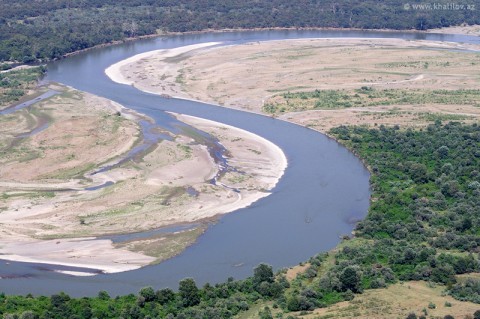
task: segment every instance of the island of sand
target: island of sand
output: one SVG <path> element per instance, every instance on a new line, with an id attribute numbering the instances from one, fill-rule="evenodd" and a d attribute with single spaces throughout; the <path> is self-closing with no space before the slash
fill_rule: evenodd
<path id="1" fill-rule="evenodd" d="M 283 174 L 287 164 L 284 154 L 277 146 L 258 136 L 231 126 L 183 115 L 172 114 L 181 121 L 210 134 L 227 149 L 227 162 L 232 169 L 218 176 L 219 166 L 213 159 L 208 148 L 187 135 L 170 133 L 159 127 L 150 119 L 111 101 L 58 85 L 51 85 L 38 89 L 36 96 L 49 92 L 46 97 L 26 108 L 0 116 L 0 259 L 83 267 L 89 271 L 67 271 L 68 274 L 81 275 L 126 271 L 162 261 L 179 253 L 192 243 L 218 216 L 247 206 L 261 198 L 267 196 Z M 144 232 L 148 235 L 112 242 L 113 235 Z M 151 230 L 176 225 L 186 225 L 170 232 L 151 232 Z M 145 138 L 145 127 L 158 139 Z M 211 179 L 216 176 L 218 181 L 212 185 Z"/>
<path id="2" fill-rule="evenodd" d="M 126 63 L 120 63 L 112 66 L 107 73 L 114 81 L 131 84 L 144 91 L 209 102 L 222 106 L 266 114 L 297 123 L 327 133 L 332 128 L 343 124 L 372 126 L 377 125 L 401 125 L 405 127 L 420 127 L 438 120 L 457 120 L 465 122 L 476 122 L 480 117 L 480 95 L 477 69 L 480 64 L 479 45 L 394 39 L 333 39 L 306 39 L 257 42 L 231 46 L 220 46 L 216 43 L 183 47 L 178 49 L 154 51 L 133 57 Z"/>

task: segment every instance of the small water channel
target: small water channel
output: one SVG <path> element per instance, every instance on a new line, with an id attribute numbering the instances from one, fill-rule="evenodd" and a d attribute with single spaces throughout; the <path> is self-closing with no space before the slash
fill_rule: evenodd
<path id="1" fill-rule="evenodd" d="M 162 140 L 167 140 L 172 141 L 174 136 L 180 134 L 192 138 L 196 144 L 205 145 L 219 169 L 218 173 L 212 180 L 213 184 L 229 170 L 234 170 L 234 168 L 229 167 L 227 158 L 228 152 L 218 140 L 209 134 L 180 121 L 170 114 L 165 114 L 171 118 L 167 125 L 162 127 L 151 121 L 143 119 L 138 121 L 141 131 L 142 137 L 141 142 L 130 150 L 129 152 L 113 162 L 106 165 L 88 175 L 91 176 L 109 171 L 135 158 L 140 157 Z M 54 90 L 48 90 L 48 91 L 30 100 L 22 102 L 0 111 L 0 116 L 11 114 L 36 104 L 60 93 Z M 40 121 L 37 126 L 28 132 L 20 134 L 14 138 L 18 139 L 22 139 L 31 137 L 47 129 L 52 124 L 47 121 Z M 114 181 L 108 181 L 102 184 L 85 188 L 84 190 L 91 191 L 95 191 L 114 185 Z M 186 192 L 192 193 L 191 189 Z M 64 189 L 60 191 L 69 191 Z"/>

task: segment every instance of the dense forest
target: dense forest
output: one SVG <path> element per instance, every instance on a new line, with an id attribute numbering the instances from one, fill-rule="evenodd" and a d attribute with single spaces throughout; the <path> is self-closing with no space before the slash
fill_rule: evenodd
<path id="1" fill-rule="evenodd" d="M 231 279 L 224 283 L 198 288 L 193 279 L 181 280 L 177 291 L 165 288 L 156 291 L 150 287 L 143 288 L 138 294 L 112 298 L 105 292 L 100 292 L 97 297 L 76 299 L 62 293 L 47 297 L 24 297 L 0 295 L 0 313 L 6 318 L 158 318 L 178 319 L 182 318 L 230 318 L 259 304 L 271 305 L 261 309 L 257 316 L 263 319 L 274 318 L 293 318 L 291 311 L 307 311 L 344 300 L 349 300 L 366 289 L 381 288 L 398 281 L 423 280 L 444 284 L 448 293 L 458 299 L 480 303 L 480 281 L 473 279 L 458 283 L 455 275 L 479 271 L 480 227 L 480 126 L 455 123 L 442 124 L 438 122 L 420 130 L 402 130 L 397 127 L 370 129 L 358 127 L 338 127 L 330 132 L 365 160 L 372 173 L 372 203 L 367 218 L 358 224 L 354 238 L 345 238 L 337 251 L 320 254 L 309 259 L 307 270 L 292 281 L 288 281 L 283 271 L 274 274 L 270 266 L 262 264 L 255 268 L 252 277 L 241 281 Z"/>
<path id="2" fill-rule="evenodd" d="M 133 37 L 171 32 L 201 31 L 210 29 L 269 28 L 281 27 L 308 28 L 320 27 L 374 29 L 413 29 L 422 30 L 463 24 L 480 24 L 480 0 L 458 0 L 455 5 L 466 5 L 463 9 L 447 8 L 414 9 L 413 5 L 424 3 L 418 0 L 313 0 L 296 1 L 284 0 L 248 0 L 242 1 L 182 0 L 178 1 L 168 0 L 19 0 L 0 0 L 0 61 L 10 61 L 29 62 L 59 58 L 68 53 L 98 45 Z M 447 0 L 438 0 L 434 4 L 452 4 Z"/>

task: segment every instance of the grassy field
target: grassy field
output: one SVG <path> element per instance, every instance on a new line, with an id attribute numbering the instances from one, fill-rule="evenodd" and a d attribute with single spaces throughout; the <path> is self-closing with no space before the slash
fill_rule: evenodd
<path id="1" fill-rule="evenodd" d="M 480 309 L 480 305 L 467 302 L 461 302 L 454 299 L 450 296 L 444 294 L 445 286 L 424 282 L 411 281 L 395 284 L 385 289 L 368 290 L 361 295 L 357 295 L 354 300 L 337 304 L 327 308 L 319 309 L 304 315 L 297 313 L 299 318 L 312 319 L 343 318 L 357 318 L 362 319 L 385 318 L 406 318 L 408 314 L 414 313 L 418 316 L 424 315 L 428 318 L 442 318 L 447 315 L 452 315 L 456 318 L 464 318 L 469 315 Z"/>
<path id="2" fill-rule="evenodd" d="M 403 319 L 413 312 L 418 317 L 423 315 L 427 318 L 443 318 L 447 315 L 452 315 L 456 318 L 472 318 L 473 313 L 480 309 L 480 305 L 469 302 L 461 302 L 444 293 L 445 286 L 426 282 L 412 281 L 398 283 L 382 289 L 369 290 L 360 295 L 356 295 L 353 300 L 341 302 L 324 308 L 319 308 L 315 310 L 289 313 L 284 311 L 276 306 L 275 302 L 270 301 L 264 302 L 258 302 L 247 311 L 239 315 L 234 319 L 259 319 L 267 306 L 273 318 L 318 319 L 345 318 L 372 319 L 394 318 Z"/>

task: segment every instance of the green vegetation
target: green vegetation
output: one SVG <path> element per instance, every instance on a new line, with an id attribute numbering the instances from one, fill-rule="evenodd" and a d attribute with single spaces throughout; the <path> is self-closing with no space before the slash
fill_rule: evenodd
<path id="1" fill-rule="evenodd" d="M 353 298 L 353 293 L 359 293 L 366 289 L 381 288 L 398 281 L 423 280 L 445 284 L 455 298 L 469 296 L 471 301 L 480 300 L 480 283 L 470 280 L 462 284 L 457 284 L 455 275 L 479 271 L 479 261 L 476 252 L 480 244 L 480 220 L 478 212 L 480 201 L 480 128 L 477 124 L 469 126 L 452 123 L 443 126 L 438 122 L 421 131 L 382 127 L 375 129 L 339 127 L 329 132 L 360 156 L 372 170 L 372 202 L 368 217 L 357 225 L 355 238 L 342 242 L 337 251 L 316 256 L 310 260 L 308 269 L 294 280 L 285 294 L 285 307 L 291 311 L 307 311 L 336 302 Z"/>
<path id="2" fill-rule="evenodd" d="M 192 157 L 192 149 L 189 145 L 177 144 L 177 148 L 178 148 L 184 152 L 185 158 L 187 158 L 187 159 Z"/>
<path id="3" fill-rule="evenodd" d="M 464 282 L 458 283 L 451 288 L 450 293 L 453 297 L 459 300 L 475 302 L 480 304 L 480 280 L 473 278 L 469 278 Z"/>
<path id="4" fill-rule="evenodd" d="M 45 175 L 43 175 L 39 178 L 50 179 L 62 179 L 66 180 L 72 178 L 85 178 L 84 175 L 87 172 L 95 168 L 97 166 L 93 163 L 86 163 L 71 168 L 58 170 L 52 173 Z"/>
<path id="5" fill-rule="evenodd" d="M 480 219 L 478 213 L 478 207 L 480 203 L 480 129 L 478 125 L 465 126 L 457 123 L 450 123 L 444 126 L 438 122 L 424 130 L 416 131 L 410 130 L 402 131 L 397 128 L 373 130 L 341 127 L 332 130 L 333 134 L 362 157 L 373 171 L 372 179 L 373 199 L 368 217 L 358 224 L 356 231 L 357 238 L 343 247 L 336 257 L 336 263 L 345 262 L 359 268 L 362 273 L 361 288 L 373 288 L 396 279 L 405 280 L 428 280 L 452 285 L 456 282 L 455 275 L 479 270 L 478 259 L 474 253 L 480 244 Z M 362 246 L 352 244 L 357 240 L 362 240 Z"/>
<path id="6" fill-rule="evenodd" d="M 180 281 L 179 293 L 166 288 L 156 291 L 151 288 L 143 288 L 137 296 L 131 295 L 111 299 L 104 291 L 96 298 L 73 299 L 64 294 L 36 298 L 0 295 L 0 312 L 9 318 L 15 314 L 22 318 L 215 318 L 230 318 L 250 309 L 258 309 L 258 318 L 294 318 L 289 311 L 306 311 L 354 298 L 354 294 L 370 289 L 381 288 L 398 281 L 421 280 L 445 284 L 450 294 L 460 300 L 480 302 L 480 281 L 471 278 L 457 283 L 456 275 L 480 270 L 476 252 L 480 246 L 480 216 L 477 211 L 480 206 L 480 128 L 477 124 L 463 125 L 456 123 L 442 124 L 438 122 L 422 130 L 404 130 L 382 127 L 375 129 L 339 127 L 330 132 L 365 160 L 372 172 L 372 203 L 368 217 L 357 225 L 355 238 L 344 240 L 336 251 L 315 256 L 310 259 L 306 271 L 289 283 L 282 271 L 275 275 L 270 267 L 262 264 L 255 269 L 252 277 L 239 281 L 230 280 L 214 286 L 207 284 L 199 289 L 192 279 Z"/>
<path id="7" fill-rule="evenodd" d="M 156 235 L 145 239 L 135 240 L 125 242 L 115 245 L 118 247 L 127 247 L 128 250 L 136 252 L 140 252 L 148 256 L 154 257 L 157 259 L 152 264 L 156 264 L 175 256 L 182 252 L 187 247 L 194 243 L 199 236 L 204 232 L 206 227 L 201 226 L 199 227 L 179 232 Z"/>
<path id="8" fill-rule="evenodd" d="M 275 298 L 279 296 L 285 287 L 275 281 L 271 267 L 264 265 L 260 265 L 256 269 L 253 277 L 243 281 L 229 280 L 225 283 L 212 286 L 207 284 L 202 289 L 198 288 L 194 280 L 189 278 L 180 281 L 178 292 L 166 288 L 155 291 L 151 286 L 141 289 L 137 296 L 131 295 L 114 298 L 110 298 L 107 292 L 101 291 L 96 298 L 88 298 L 74 299 L 63 293 L 53 295 L 49 297 L 21 297 L 0 295 L 0 313 L 4 314 L 4 318 L 103 318 L 185 318 L 231 318 L 242 311 L 246 311 L 259 300 Z M 285 280 L 283 285 L 288 285 Z"/>
<path id="9" fill-rule="evenodd" d="M 0 73 L 0 107 L 5 106 L 17 101 L 26 94 L 28 90 L 34 88 L 39 80 L 43 75 L 46 70 L 43 66 L 37 67 L 15 70 L 11 70 L 7 72 Z"/>
<path id="10" fill-rule="evenodd" d="M 369 87 L 363 87 L 360 89 L 350 91 L 344 90 L 317 90 L 310 92 L 285 93 L 275 97 L 264 105 L 263 110 L 268 113 L 277 113 L 302 111 L 314 109 L 337 109 L 353 107 L 371 107 L 378 106 L 401 105 L 435 104 L 458 105 L 469 105 L 480 106 L 480 90 L 431 90 L 383 89 L 379 90 Z M 451 120 L 456 120 L 459 118 L 451 118 Z"/>
<path id="11" fill-rule="evenodd" d="M 81 1 L 63 0 L 40 0 L 34 1 L 18 0 L 16 1 L 0 1 L 0 61 L 19 61 L 27 63 L 39 60 L 57 59 L 68 53 L 115 41 L 121 41 L 127 38 L 170 32 L 201 31 L 199 30 L 234 28 L 320 27 L 374 29 L 416 29 L 421 30 L 463 24 L 480 24 L 480 17 L 477 12 L 480 5 L 480 0 L 459 0 L 454 4 L 475 6 L 477 10 L 437 10 L 405 9 L 405 5 L 412 2 L 408 0 L 385 0 L 380 3 L 375 0 L 344 0 L 304 1 L 300 3 L 284 0 L 209 1 L 119 0 L 85 0 Z M 449 0 L 438 0 L 435 4 L 449 4 Z"/>
<path id="12" fill-rule="evenodd" d="M 6 318 L 228 318 L 255 308 L 259 318 L 288 318 L 291 311 L 307 311 L 354 298 L 354 294 L 370 289 L 381 288 L 398 281 L 423 280 L 445 284 L 448 292 L 457 299 L 480 303 L 480 279 L 470 278 L 457 283 L 456 275 L 479 271 L 480 222 L 480 127 L 476 124 L 467 126 L 456 123 L 441 125 L 440 120 L 462 120 L 462 115 L 425 115 L 436 124 L 419 131 L 380 127 L 375 129 L 341 127 L 333 129 L 330 133 L 360 156 L 372 170 L 372 203 L 368 217 L 357 225 L 355 238 L 342 242 L 337 251 L 318 255 L 310 259 L 307 270 L 289 283 L 282 272 L 275 275 L 269 266 L 261 265 L 256 268 L 252 277 L 241 281 L 229 280 L 225 283 L 198 288 L 192 279 L 180 281 L 179 293 L 166 288 L 156 291 L 151 288 L 143 288 L 138 294 L 111 298 L 103 291 L 95 298 L 74 299 L 62 293 L 47 297 L 25 297 L 0 295 L 0 313 Z M 375 90 L 366 87 L 352 92 L 331 90 L 302 93 L 286 93 L 281 96 L 286 102 L 281 109 L 271 105 L 270 112 L 301 110 L 312 108 L 328 109 L 341 107 L 431 103 L 480 105 L 480 90 L 435 90 L 431 91 L 409 90 Z M 0 73 L 0 105 L 11 103 L 21 97 L 45 71 L 42 67 Z M 168 205 L 172 199 L 185 193 L 184 188 L 168 188 L 158 196 L 163 205 Z M 64 176 L 77 176 L 90 169 L 91 163 L 60 173 Z M 164 252 L 155 250 L 154 244 L 148 252 L 160 258 Z M 105 213 L 118 215 L 124 213 L 115 209 Z M 53 192 L 46 192 L 38 196 L 53 196 Z M 188 155 L 192 149 L 182 148 Z M 84 216 L 80 223 L 88 223 Z M 28 151 L 19 148 L 22 154 Z"/>

